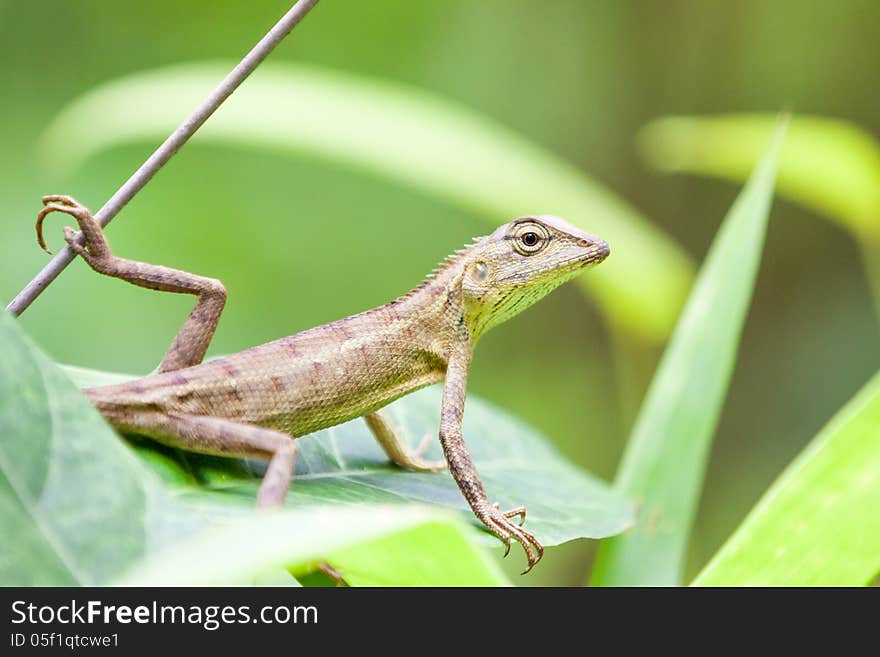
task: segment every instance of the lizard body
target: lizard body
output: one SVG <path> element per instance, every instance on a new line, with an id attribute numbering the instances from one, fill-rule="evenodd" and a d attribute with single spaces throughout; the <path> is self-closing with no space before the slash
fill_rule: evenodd
<path id="1" fill-rule="evenodd" d="M 85 390 L 102 414 L 120 428 L 139 431 L 138 414 L 142 410 L 199 415 L 218 415 L 230 420 L 276 429 L 297 437 L 368 414 L 411 391 L 442 380 L 445 372 L 444 343 L 428 332 L 429 315 L 408 315 L 414 299 L 390 304 L 249 349 L 179 370 L 158 373 L 130 382 Z"/>
<path id="2" fill-rule="evenodd" d="M 447 465 L 476 516 L 509 547 L 511 538 L 523 545 L 530 569 L 544 553 L 540 542 L 521 526 L 526 514 L 523 507 L 503 512 L 489 501 L 461 433 L 468 366 L 474 346 L 486 331 L 523 310 L 587 267 L 605 260 L 610 250 L 604 241 L 551 216 L 518 217 L 446 259 L 421 285 L 390 303 L 334 322 L 217 359 L 201 363 L 225 302 L 225 290 L 219 281 L 160 266 L 122 259 L 112 254 L 100 228 L 87 208 L 67 196 L 47 196 L 37 221 L 38 240 L 43 247 L 42 220 L 53 210 L 74 216 L 85 236 L 85 247 L 77 245 L 73 229 L 65 227 L 65 239 L 96 271 L 148 288 L 198 295 L 196 306 L 179 331 L 155 374 L 120 384 L 86 389 L 86 395 L 112 426 L 182 448 L 204 453 L 267 459 L 269 463 L 258 497 L 258 506 L 282 505 L 293 473 L 297 437 L 362 416 L 390 459 L 402 466 L 427 472 Z M 410 391 L 445 380 L 439 433 L 447 463 L 430 463 L 408 450 L 380 408 Z"/>

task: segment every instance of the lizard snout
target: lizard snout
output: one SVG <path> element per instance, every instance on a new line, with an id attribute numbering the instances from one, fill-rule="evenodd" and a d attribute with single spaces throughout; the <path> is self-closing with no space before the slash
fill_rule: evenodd
<path id="1" fill-rule="evenodd" d="M 587 264 L 598 264 L 605 260 L 610 254 L 610 247 L 608 243 L 599 237 L 589 236 L 590 237 L 577 240 L 579 244 L 587 249 L 584 258 Z"/>

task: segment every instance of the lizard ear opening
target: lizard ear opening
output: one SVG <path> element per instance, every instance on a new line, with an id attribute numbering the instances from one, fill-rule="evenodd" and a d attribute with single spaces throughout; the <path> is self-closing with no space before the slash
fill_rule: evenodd
<path id="1" fill-rule="evenodd" d="M 489 272 L 489 266 L 484 262 L 480 261 L 475 264 L 473 270 L 473 278 L 478 282 L 484 282 L 488 278 Z"/>

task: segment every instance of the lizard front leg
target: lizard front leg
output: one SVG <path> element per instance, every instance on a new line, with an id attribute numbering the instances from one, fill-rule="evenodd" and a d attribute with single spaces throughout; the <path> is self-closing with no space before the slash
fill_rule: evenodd
<path id="1" fill-rule="evenodd" d="M 506 547 L 505 557 L 509 553 L 511 537 L 522 545 L 529 563 L 523 574 L 527 573 L 543 557 L 543 545 L 529 532 L 510 520 L 518 516 L 522 523 L 525 519 L 525 509 L 521 507 L 503 512 L 497 504 L 490 503 L 462 435 L 462 423 L 466 391 L 467 370 L 470 363 L 471 349 L 463 344 L 450 355 L 445 381 L 441 412 L 440 438 L 450 471 L 477 518 L 491 531 L 503 541 Z"/>
<path id="2" fill-rule="evenodd" d="M 87 208 L 69 196 L 54 195 L 43 197 L 44 207 L 38 215 L 36 227 L 38 243 L 46 250 L 42 232 L 43 219 L 51 212 L 65 213 L 75 218 L 84 236 L 85 247 L 76 243 L 74 229 L 65 226 L 65 240 L 95 271 L 150 289 L 198 295 L 196 305 L 170 345 L 159 367 L 160 373 L 184 368 L 201 363 L 215 330 L 226 299 L 226 291 L 220 281 L 161 266 L 123 259 L 112 254 L 101 227 Z M 142 434 L 169 445 L 200 453 L 266 459 L 269 463 L 258 493 L 257 503 L 259 507 L 283 506 L 293 473 L 297 449 L 292 437 L 278 431 L 213 417 L 178 414 L 165 414 L 137 409 L 128 409 L 117 413 L 110 421 L 117 428 Z"/>
<path id="3" fill-rule="evenodd" d="M 93 270 L 108 276 L 121 279 L 141 287 L 164 291 L 197 295 L 198 299 L 194 308 L 176 335 L 158 368 L 159 372 L 171 371 L 195 365 L 202 361 L 215 330 L 226 299 L 226 291 L 221 281 L 162 266 L 123 259 L 112 254 L 101 227 L 86 207 L 71 197 L 62 195 L 50 195 L 42 198 L 44 207 L 38 215 L 36 225 L 38 244 L 48 252 L 42 233 L 42 222 L 50 212 L 62 212 L 75 218 L 85 239 L 85 247 L 75 242 L 76 234 L 72 228 L 65 227 L 64 234 L 65 240 L 72 249 L 86 261 Z"/>

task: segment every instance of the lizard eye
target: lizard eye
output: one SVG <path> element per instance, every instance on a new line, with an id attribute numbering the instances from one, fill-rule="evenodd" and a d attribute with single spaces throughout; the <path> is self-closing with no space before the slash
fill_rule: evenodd
<path id="1" fill-rule="evenodd" d="M 520 226 L 514 236 L 514 245 L 517 251 L 523 255 L 532 255 L 542 250 L 548 241 L 546 232 L 540 225 L 528 223 Z"/>

